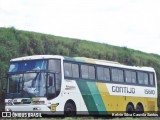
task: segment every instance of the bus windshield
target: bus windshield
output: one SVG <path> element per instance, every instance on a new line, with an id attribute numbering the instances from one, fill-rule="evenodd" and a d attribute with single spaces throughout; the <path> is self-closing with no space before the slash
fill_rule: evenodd
<path id="1" fill-rule="evenodd" d="M 7 94 L 7 98 L 18 98 L 31 97 L 29 98 L 36 97 L 43 97 L 52 98 L 59 94 L 60 90 L 61 82 L 61 69 L 60 60 L 56 59 L 40 59 L 38 60 L 33 60 L 17 61 L 11 62 L 8 72 Z"/>
<path id="2" fill-rule="evenodd" d="M 18 72 L 27 71 L 42 70 L 46 70 L 47 66 L 47 60 L 30 60 L 26 61 L 23 61 L 11 62 L 9 69 L 8 73 L 9 72 Z"/>
<path id="3" fill-rule="evenodd" d="M 42 72 L 30 72 L 32 73 L 16 74 L 10 74 L 8 77 L 8 87 L 7 92 L 8 96 L 15 98 L 22 97 L 37 97 L 42 96 L 43 98 L 46 94 L 46 73 Z"/>

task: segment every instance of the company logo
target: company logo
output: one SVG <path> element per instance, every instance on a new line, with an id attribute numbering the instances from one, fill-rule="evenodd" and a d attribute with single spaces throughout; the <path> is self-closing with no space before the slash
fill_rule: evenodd
<path id="1" fill-rule="evenodd" d="M 135 88 L 122 87 L 118 86 L 112 86 L 112 92 L 123 93 L 135 94 Z"/>

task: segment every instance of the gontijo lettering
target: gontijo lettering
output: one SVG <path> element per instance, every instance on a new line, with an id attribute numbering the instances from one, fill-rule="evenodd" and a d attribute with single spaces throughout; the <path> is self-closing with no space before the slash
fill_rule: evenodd
<path id="1" fill-rule="evenodd" d="M 116 86 L 112 86 L 112 92 L 126 93 L 135 94 L 135 88 L 123 87 Z"/>

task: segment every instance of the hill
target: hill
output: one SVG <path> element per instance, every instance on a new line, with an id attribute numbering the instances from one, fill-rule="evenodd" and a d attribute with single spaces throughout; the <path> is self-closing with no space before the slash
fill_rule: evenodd
<path id="1" fill-rule="evenodd" d="M 10 59 L 17 57 L 29 55 L 48 54 L 57 54 L 74 57 L 77 56 L 89 57 L 91 58 L 102 59 L 120 62 L 120 63 L 128 65 L 139 66 L 145 66 L 152 67 L 156 70 L 159 89 L 160 87 L 160 56 L 155 54 L 150 54 L 139 51 L 138 51 L 124 47 L 119 47 L 106 44 L 99 43 L 82 40 L 74 39 L 70 38 L 60 37 L 52 35 L 48 35 L 39 33 L 31 32 L 16 30 L 16 29 L 12 27 L 10 28 L 0 28 L 0 75 L 2 82 L 2 87 L 6 79 L 4 77 L 7 71 Z M 160 88 L 159 90 L 159 97 L 160 95 Z"/>

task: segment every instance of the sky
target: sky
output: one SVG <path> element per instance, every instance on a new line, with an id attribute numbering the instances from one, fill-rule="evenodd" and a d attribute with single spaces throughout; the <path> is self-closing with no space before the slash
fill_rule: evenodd
<path id="1" fill-rule="evenodd" d="M 160 54 L 160 0 L 0 0 L 0 27 L 14 27 L 17 29 L 37 32 L 55 35 L 65 37 L 75 38 L 109 44 L 117 46 L 126 47 L 150 53 Z"/>

